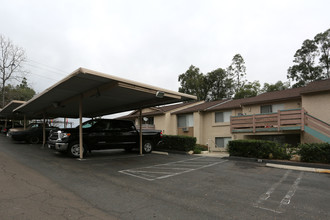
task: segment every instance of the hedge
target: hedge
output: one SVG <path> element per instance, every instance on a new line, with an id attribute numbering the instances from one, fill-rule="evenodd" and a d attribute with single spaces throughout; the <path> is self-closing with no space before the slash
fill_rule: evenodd
<path id="1" fill-rule="evenodd" d="M 193 150 L 196 144 L 196 138 L 194 137 L 185 136 L 173 135 L 163 135 L 162 141 L 160 145 L 157 147 L 160 149 L 170 150 L 183 151 L 187 152 Z"/>
<path id="2" fill-rule="evenodd" d="M 232 140 L 234 141 L 229 141 L 228 146 L 228 151 L 231 157 L 232 156 L 249 157 L 253 158 L 268 159 L 290 159 L 290 155 L 291 154 L 287 153 L 287 149 L 286 146 L 282 146 L 277 143 L 272 141 L 256 140 Z"/>
<path id="3" fill-rule="evenodd" d="M 297 152 L 301 157 L 301 161 L 308 162 L 309 162 L 330 163 L 330 144 L 328 143 L 312 143 L 308 144 L 300 144 L 298 147 L 298 152 Z"/>

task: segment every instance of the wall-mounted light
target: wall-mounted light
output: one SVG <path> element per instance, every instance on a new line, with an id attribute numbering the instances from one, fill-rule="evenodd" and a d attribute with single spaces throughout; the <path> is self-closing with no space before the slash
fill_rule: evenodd
<path id="1" fill-rule="evenodd" d="M 164 92 L 160 91 L 157 91 L 156 93 L 156 97 L 159 98 L 163 98 L 164 96 Z"/>

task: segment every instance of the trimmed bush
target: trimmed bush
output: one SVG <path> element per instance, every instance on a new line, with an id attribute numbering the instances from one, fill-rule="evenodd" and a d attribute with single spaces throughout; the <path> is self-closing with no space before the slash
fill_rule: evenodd
<path id="1" fill-rule="evenodd" d="M 312 143 L 308 144 L 300 144 L 298 147 L 298 153 L 301 157 L 301 161 L 308 162 L 309 162 L 330 163 L 330 144 L 328 143 Z"/>
<path id="2" fill-rule="evenodd" d="M 287 152 L 287 148 L 284 146 L 282 146 L 277 143 L 272 141 L 256 140 L 232 140 L 234 141 L 229 141 L 228 146 L 228 151 L 231 157 L 232 156 L 248 157 L 252 158 L 271 159 L 290 159 L 290 155 Z"/>
<path id="3" fill-rule="evenodd" d="M 196 138 L 194 137 L 185 136 L 171 135 L 163 135 L 162 142 L 158 147 L 159 149 L 174 150 L 179 151 L 183 151 L 187 152 L 193 150 L 196 144 Z"/>
<path id="4" fill-rule="evenodd" d="M 208 151 L 208 147 L 205 145 L 196 144 L 193 151 L 194 151 L 194 154 L 199 154 L 203 151 Z"/>

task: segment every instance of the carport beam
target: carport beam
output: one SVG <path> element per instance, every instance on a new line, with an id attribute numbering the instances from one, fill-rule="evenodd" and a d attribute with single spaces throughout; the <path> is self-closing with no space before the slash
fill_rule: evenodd
<path id="1" fill-rule="evenodd" d="M 79 101 L 79 138 L 80 154 L 80 159 L 83 159 L 83 140 L 82 119 L 82 102 L 83 98 L 81 94 Z"/>

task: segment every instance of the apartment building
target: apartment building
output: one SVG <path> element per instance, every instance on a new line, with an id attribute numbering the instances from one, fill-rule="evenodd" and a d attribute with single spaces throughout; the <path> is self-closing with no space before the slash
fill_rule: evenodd
<path id="1" fill-rule="evenodd" d="M 250 98 L 233 100 L 221 100 L 209 102 L 203 102 L 183 103 L 175 105 L 145 109 L 142 111 L 143 123 L 148 124 L 146 127 L 163 130 L 165 134 L 193 136 L 197 138 L 197 143 L 207 145 L 213 151 L 224 151 L 228 141 L 240 139 L 257 139 L 270 140 L 295 145 L 299 143 L 324 142 L 330 142 L 330 79 L 313 82 L 304 87 L 265 93 Z M 138 112 L 134 112 L 130 115 L 124 118 L 135 120 L 138 125 Z"/>

